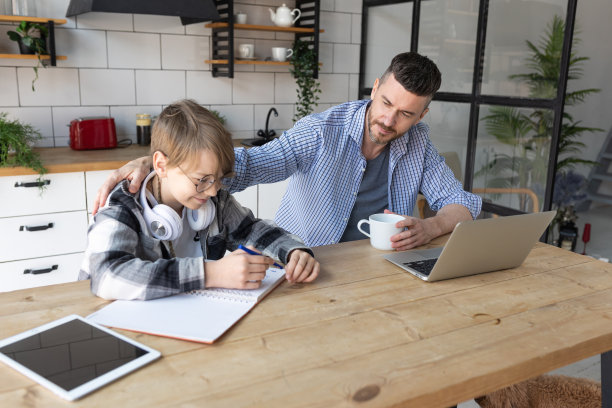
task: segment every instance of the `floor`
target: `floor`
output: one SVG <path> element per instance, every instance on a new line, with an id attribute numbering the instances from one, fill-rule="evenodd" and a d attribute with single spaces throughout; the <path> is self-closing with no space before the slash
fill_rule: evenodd
<path id="1" fill-rule="evenodd" d="M 581 238 L 585 223 L 591 223 L 591 238 L 586 247 L 586 254 L 598 258 L 604 257 L 612 261 L 612 206 L 608 205 L 590 209 L 589 211 L 578 214 L 577 225 L 580 232 L 580 237 L 576 248 L 576 252 L 583 252 L 583 244 Z M 600 355 L 598 355 L 559 369 L 549 373 L 577 377 L 588 378 L 597 381 L 601 381 Z M 458 405 L 458 408 L 479 408 L 478 404 L 471 400 Z"/>

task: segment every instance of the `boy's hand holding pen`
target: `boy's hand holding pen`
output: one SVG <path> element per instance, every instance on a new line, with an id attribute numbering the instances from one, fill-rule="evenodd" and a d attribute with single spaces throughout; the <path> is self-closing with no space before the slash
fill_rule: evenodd
<path id="1" fill-rule="evenodd" d="M 319 262 L 314 259 L 308 252 L 297 249 L 290 252 L 289 257 L 289 262 L 284 266 L 286 278 L 290 283 L 305 282 L 311 282 L 317 278 L 320 268 Z M 256 251 L 240 245 L 238 248 L 252 255 L 263 255 Z M 274 266 L 283 269 L 281 265 L 275 262 L 274 261 Z"/>

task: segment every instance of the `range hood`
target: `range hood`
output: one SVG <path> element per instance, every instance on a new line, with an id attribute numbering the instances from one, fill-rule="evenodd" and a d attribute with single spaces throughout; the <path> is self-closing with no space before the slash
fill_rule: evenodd
<path id="1" fill-rule="evenodd" d="M 66 13 L 66 17 L 70 17 L 89 12 L 100 12 L 144 14 L 175 16 L 180 17 L 183 25 L 207 21 L 217 20 L 220 18 L 213 0 L 71 0 Z"/>

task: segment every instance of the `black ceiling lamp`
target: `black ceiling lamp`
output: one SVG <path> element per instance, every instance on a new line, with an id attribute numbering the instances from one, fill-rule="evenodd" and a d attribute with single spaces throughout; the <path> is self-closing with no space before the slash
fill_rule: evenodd
<path id="1" fill-rule="evenodd" d="M 174 0 L 170 1 L 166 0 L 71 0 L 66 13 L 66 17 L 70 17 L 89 12 L 104 12 L 138 14 L 146 14 L 176 16 L 180 17 L 183 25 L 201 22 L 218 20 L 220 18 L 213 0 Z"/>

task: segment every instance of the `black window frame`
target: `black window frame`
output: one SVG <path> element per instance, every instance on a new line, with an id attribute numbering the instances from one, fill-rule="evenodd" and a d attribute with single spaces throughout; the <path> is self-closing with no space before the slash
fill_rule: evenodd
<path id="1" fill-rule="evenodd" d="M 480 106 L 484 105 L 492 105 L 522 108 L 550 109 L 554 114 L 543 208 L 544 212 L 552 208 L 552 198 L 558 155 L 558 148 L 563 117 L 569 70 L 569 66 L 574 29 L 577 4 L 577 0 L 567 0 L 564 39 L 561 60 L 560 74 L 557 86 L 557 96 L 553 99 L 545 99 L 491 95 L 481 93 L 489 6 L 489 0 L 479 0 L 477 33 L 474 58 L 472 88 L 471 93 L 443 92 L 436 93 L 433 100 L 444 102 L 468 103 L 470 107 L 466 161 L 464 179 L 464 190 L 472 191 Z M 370 7 L 406 3 L 413 3 L 413 9 L 411 25 L 411 38 L 410 51 L 418 52 L 420 16 L 421 10 L 421 2 L 426 0 L 363 0 L 362 13 L 362 27 L 360 53 L 359 95 L 366 95 L 372 92 L 371 84 L 364 84 L 365 78 L 366 44 L 367 35 L 368 11 Z M 490 212 L 501 215 L 513 215 L 524 213 L 516 209 L 487 202 L 483 202 L 483 211 Z"/>

